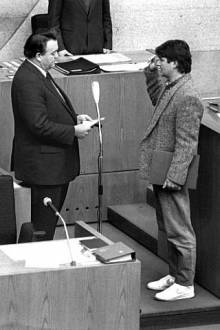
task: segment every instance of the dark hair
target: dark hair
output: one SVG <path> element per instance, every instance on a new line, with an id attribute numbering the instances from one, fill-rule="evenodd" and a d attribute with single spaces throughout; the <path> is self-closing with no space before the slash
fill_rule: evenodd
<path id="1" fill-rule="evenodd" d="M 46 51 L 47 42 L 50 40 L 57 40 L 55 34 L 51 32 L 46 32 L 44 33 L 36 34 L 32 34 L 27 40 L 24 46 L 24 55 L 28 58 L 30 59 L 35 57 L 37 53 L 40 53 L 42 55 L 44 55 Z"/>
<path id="2" fill-rule="evenodd" d="M 191 72 L 191 67 L 192 61 L 191 56 L 190 49 L 188 45 L 185 41 L 181 40 L 169 40 L 159 46 L 155 49 L 156 55 L 160 58 L 164 57 L 167 59 L 168 63 L 173 61 L 177 61 L 177 64 L 178 62 L 177 68 L 180 73 L 187 73 Z"/>

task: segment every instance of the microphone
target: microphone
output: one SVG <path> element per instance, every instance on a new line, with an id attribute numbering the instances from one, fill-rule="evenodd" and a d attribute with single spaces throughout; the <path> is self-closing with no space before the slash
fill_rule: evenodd
<path id="1" fill-rule="evenodd" d="M 97 81 L 93 81 L 92 83 L 92 87 L 93 97 L 96 104 L 97 105 L 98 105 L 100 96 L 100 89 L 99 82 Z"/>
<path id="2" fill-rule="evenodd" d="M 70 242 L 70 240 L 66 224 L 63 218 L 59 212 L 53 204 L 51 198 L 47 197 L 46 196 L 43 200 L 43 204 L 47 207 L 49 207 L 54 211 L 55 215 L 59 217 L 63 224 L 66 236 L 67 241 L 67 245 L 69 250 L 71 262 L 70 263 L 71 266 L 75 266 L 76 264 L 73 258 Z"/>
<path id="3" fill-rule="evenodd" d="M 97 81 L 93 81 L 92 84 L 92 91 L 94 100 L 96 105 L 96 109 L 98 121 L 99 135 L 100 143 L 102 146 L 102 138 L 101 125 L 101 121 L 99 107 L 100 90 L 99 82 Z"/>

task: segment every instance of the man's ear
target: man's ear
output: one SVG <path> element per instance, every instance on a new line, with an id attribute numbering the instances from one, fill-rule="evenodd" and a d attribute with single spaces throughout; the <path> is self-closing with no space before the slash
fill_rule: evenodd
<path id="1" fill-rule="evenodd" d="M 41 62 L 41 54 L 40 53 L 36 53 L 36 56 L 35 57 L 38 62 Z"/>
<path id="2" fill-rule="evenodd" d="M 176 68 L 178 67 L 178 61 L 173 61 L 173 67 Z"/>

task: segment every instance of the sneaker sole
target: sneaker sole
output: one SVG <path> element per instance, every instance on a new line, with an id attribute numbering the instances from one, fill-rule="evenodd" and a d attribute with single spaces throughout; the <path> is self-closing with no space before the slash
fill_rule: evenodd
<path id="1" fill-rule="evenodd" d="M 157 300 L 162 301 L 173 301 L 185 299 L 191 299 L 195 297 L 195 294 L 191 295 L 185 296 L 187 295 L 178 296 L 178 298 L 168 299 L 163 299 L 155 296 L 154 298 Z"/>
<path id="2" fill-rule="evenodd" d="M 161 289 L 157 288 L 152 288 L 147 285 L 146 284 L 146 288 L 153 291 L 163 291 L 169 287 L 170 286 L 163 287 L 165 288 L 159 288 Z"/>

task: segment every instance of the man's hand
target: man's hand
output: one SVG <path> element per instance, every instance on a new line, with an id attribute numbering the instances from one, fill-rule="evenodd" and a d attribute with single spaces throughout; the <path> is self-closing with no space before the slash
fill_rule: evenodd
<path id="1" fill-rule="evenodd" d="M 160 60 L 159 59 L 156 55 L 154 56 L 150 59 L 149 68 L 151 71 L 156 70 L 154 69 L 159 69 L 159 64 Z"/>
<path id="2" fill-rule="evenodd" d="M 103 48 L 103 52 L 104 54 L 108 54 L 112 51 L 109 49 Z"/>
<path id="3" fill-rule="evenodd" d="M 92 119 L 89 115 L 85 114 L 80 114 L 82 115 L 78 115 L 77 118 L 77 124 L 81 124 L 85 121 L 92 121 Z"/>
<path id="4" fill-rule="evenodd" d="M 83 122 L 74 126 L 75 130 L 75 136 L 80 139 L 82 139 L 86 137 L 91 129 L 91 125 L 90 121 L 83 121 Z"/>
<path id="5" fill-rule="evenodd" d="M 173 182 L 169 179 L 167 178 L 164 183 L 163 185 L 163 189 L 169 189 L 167 190 L 177 191 L 181 190 L 182 186 Z"/>

